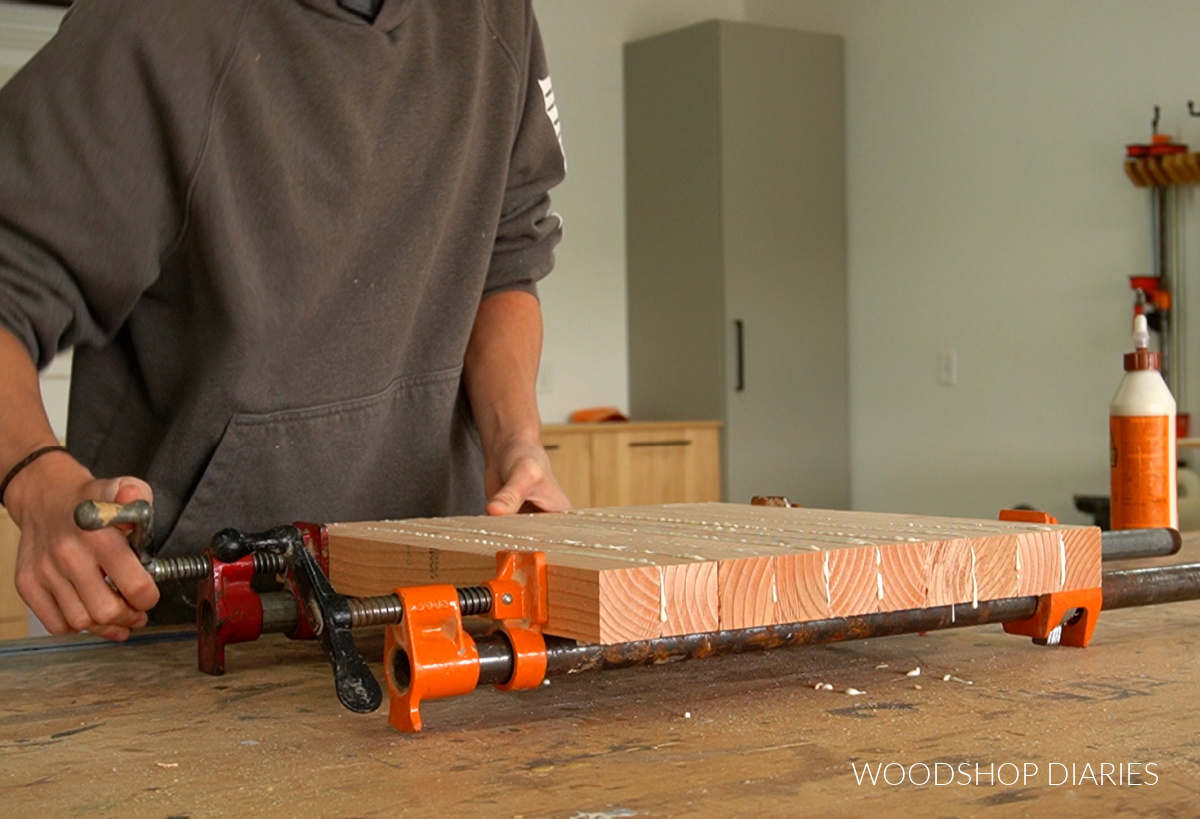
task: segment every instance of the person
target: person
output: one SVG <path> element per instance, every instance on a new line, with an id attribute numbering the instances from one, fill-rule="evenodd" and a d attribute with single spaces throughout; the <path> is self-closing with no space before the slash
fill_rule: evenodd
<path id="1" fill-rule="evenodd" d="M 566 173 L 556 109 L 535 16 L 529 0 L 446 3 L 433 0 L 158 0 L 77 0 L 53 38 L 0 92 L 0 475 L 11 475 L 1 498 L 21 531 L 15 580 L 19 592 L 51 633 L 86 629 L 118 641 L 159 612 L 158 591 L 118 532 L 79 532 L 71 512 L 82 499 L 154 501 L 154 540 L 163 556 L 199 551 L 224 526 L 256 531 L 297 519 L 331 521 L 570 508 L 540 444 L 535 384 L 542 330 L 536 283 L 550 271 L 562 221 L 549 210 L 548 192 Z M 58 448 L 40 399 L 37 370 L 68 347 L 74 350 L 66 451 Z"/>

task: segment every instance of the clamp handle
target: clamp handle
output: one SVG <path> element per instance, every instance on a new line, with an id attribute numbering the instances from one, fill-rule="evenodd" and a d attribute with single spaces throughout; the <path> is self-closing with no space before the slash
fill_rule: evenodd
<path id="1" fill-rule="evenodd" d="M 296 527 L 283 527 L 291 530 L 288 560 L 296 586 L 305 605 L 302 615 L 307 617 L 322 645 L 333 669 L 336 690 L 339 699 L 345 707 L 358 713 L 367 713 L 377 710 L 382 702 L 382 688 L 357 649 L 352 634 L 352 616 L 347 598 L 335 592 L 314 556 L 304 545 L 302 532 Z"/>
<path id="2" fill-rule="evenodd" d="M 140 500 L 125 504 L 103 501 L 86 500 L 77 505 L 74 511 L 74 519 L 77 526 L 86 531 L 95 531 L 110 527 L 129 527 L 127 537 L 131 547 L 138 556 L 143 565 L 148 564 L 153 557 L 153 552 L 150 547 L 153 527 L 153 505 L 148 501 Z"/>

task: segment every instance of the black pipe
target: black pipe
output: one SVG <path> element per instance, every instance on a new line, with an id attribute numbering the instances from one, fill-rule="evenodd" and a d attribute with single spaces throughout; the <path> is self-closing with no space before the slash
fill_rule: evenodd
<path id="1" fill-rule="evenodd" d="M 1200 599 L 1200 562 L 1166 567 L 1156 567 L 1111 571 L 1103 573 L 1103 610 L 1115 609 Z"/>
<path id="2" fill-rule="evenodd" d="M 1178 553 L 1182 545 L 1182 537 L 1178 531 L 1170 528 L 1150 528 L 1106 531 L 1101 534 L 1101 552 L 1103 561 L 1168 556 Z"/>

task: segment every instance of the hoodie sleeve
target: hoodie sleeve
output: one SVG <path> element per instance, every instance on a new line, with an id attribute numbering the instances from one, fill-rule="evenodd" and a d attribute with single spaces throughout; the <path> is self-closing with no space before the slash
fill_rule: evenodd
<path id="1" fill-rule="evenodd" d="M 161 259 L 181 229 L 189 164 L 195 161 L 207 90 L 186 83 L 198 49 L 188 46 L 185 28 L 171 18 L 173 4 L 149 4 L 136 15 L 107 0 L 77 1 L 53 39 L 0 90 L 0 323 L 22 340 L 39 368 L 47 365 L 58 351 L 81 344 L 100 345 L 112 338 L 158 274 Z M 191 89 L 182 104 L 171 84 Z"/>
<path id="2" fill-rule="evenodd" d="M 524 53 L 528 61 L 523 68 L 525 87 L 520 118 L 512 151 L 508 180 L 484 293 L 485 296 L 504 290 L 519 289 L 536 294 L 536 283 L 550 272 L 554 264 L 554 249 L 561 237 L 562 219 L 550 210 L 549 191 L 564 179 L 566 168 L 558 114 L 539 29 L 531 7 L 526 4 L 527 22 Z"/>

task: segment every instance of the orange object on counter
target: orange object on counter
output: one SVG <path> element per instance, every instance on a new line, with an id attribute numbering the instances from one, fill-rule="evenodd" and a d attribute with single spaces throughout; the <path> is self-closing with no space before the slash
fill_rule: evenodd
<path id="1" fill-rule="evenodd" d="M 572 423 L 618 422 L 625 422 L 630 419 L 616 407 L 610 406 L 579 409 L 571 413 L 568 420 Z"/>

